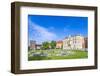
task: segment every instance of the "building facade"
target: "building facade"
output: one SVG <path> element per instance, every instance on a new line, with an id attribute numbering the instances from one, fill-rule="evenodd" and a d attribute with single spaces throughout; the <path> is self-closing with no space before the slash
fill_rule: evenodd
<path id="1" fill-rule="evenodd" d="M 88 48 L 88 38 L 86 38 L 88 37 L 84 38 L 85 42 L 85 48 Z"/>
<path id="2" fill-rule="evenodd" d="M 37 44 L 36 47 L 37 50 L 41 49 L 41 46 L 43 45 Z"/>
<path id="3" fill-rule="evenodd" d="M 30 40 L 30 49 L 34 50 L 38 49 L 42 49 L 41 48 L 42 45 L 40 44 L 36 44 L 36 41 Z"/>
<path id="4" fill-rule="evenodd" d="M 56 48 L 61 49 L 63 46 L 63 41 L 57 41 L 56 44 Z"/>
<path id="5" fill-rule="evenodd" d="M 30 49 L 35 50 L 36 48 L 36 41 L 30 40 Z"/>
<path id="6" fill-rule="evenodd" d="M 66 37 L 63 41 L 63 49 L 82 49 L 86 48 L 86 44 L 85 39 L 84 37 L 80 35 L 75 35 L 77 36 L 72 36 Z"/>

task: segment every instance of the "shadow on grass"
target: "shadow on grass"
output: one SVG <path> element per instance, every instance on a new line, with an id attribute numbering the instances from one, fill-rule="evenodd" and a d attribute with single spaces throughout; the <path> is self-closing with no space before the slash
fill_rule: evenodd
<path id="1" fill-rule="evenodd" d="M 32 56 L 34 57 L 29 57 L 28 59 L 29 61 L 34 60 L 47 60 L 52 59 L 46 56 Z"/>

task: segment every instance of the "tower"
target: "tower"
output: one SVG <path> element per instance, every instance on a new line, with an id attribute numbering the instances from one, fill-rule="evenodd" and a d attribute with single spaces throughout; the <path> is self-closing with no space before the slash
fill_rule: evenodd
<path id="1" fill-rule="evenodd" d="M 36 41 L 30 40 L 30 49 L 35 50 L 36 48 Z"/>

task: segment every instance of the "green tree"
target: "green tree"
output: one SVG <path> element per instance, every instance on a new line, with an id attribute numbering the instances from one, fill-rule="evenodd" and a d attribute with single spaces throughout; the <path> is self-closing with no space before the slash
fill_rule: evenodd
<path id="1" fill-rule="evenodd" d="M 49 49 L 49 42 L 43 42 L 42 45 L 42 49 Z"/>
<path id="2" fill-rule="evenodd" d="M 62 44 L 61 49 L 63 49 L 63 45 Z"/>
<path id="3" fill-rule="evenodd" d="M 51 49 L 55 49 L 56 47 L 56 41 L 51 41 L 50 45 Z"/>
<path id="4" fill-rule="evenodd" d="M 28 50 L 30 50 L 30 46 L 28 46 Z"/>

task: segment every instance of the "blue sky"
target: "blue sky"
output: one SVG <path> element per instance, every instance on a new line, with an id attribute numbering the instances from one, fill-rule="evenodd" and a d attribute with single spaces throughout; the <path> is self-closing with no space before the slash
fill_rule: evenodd
<path id="1" fill-rule="evenodd" d="M 88 33 L 88 17 L 83 17 L 67 16 L 53 16 L 47 15 L 49 16 L 45 15 L 28 15 L 28 36 L 29 38 L 27 39 L 31 40 L 34 40 L 38 43 L 42 43 L 44 41 L 49 41 L 54 40 L 59 41 L 57 40 L 62 40 L 66 37 L 70 35 L 77 35 L 81 34 L 83 36 L 87 37 Z"/>

